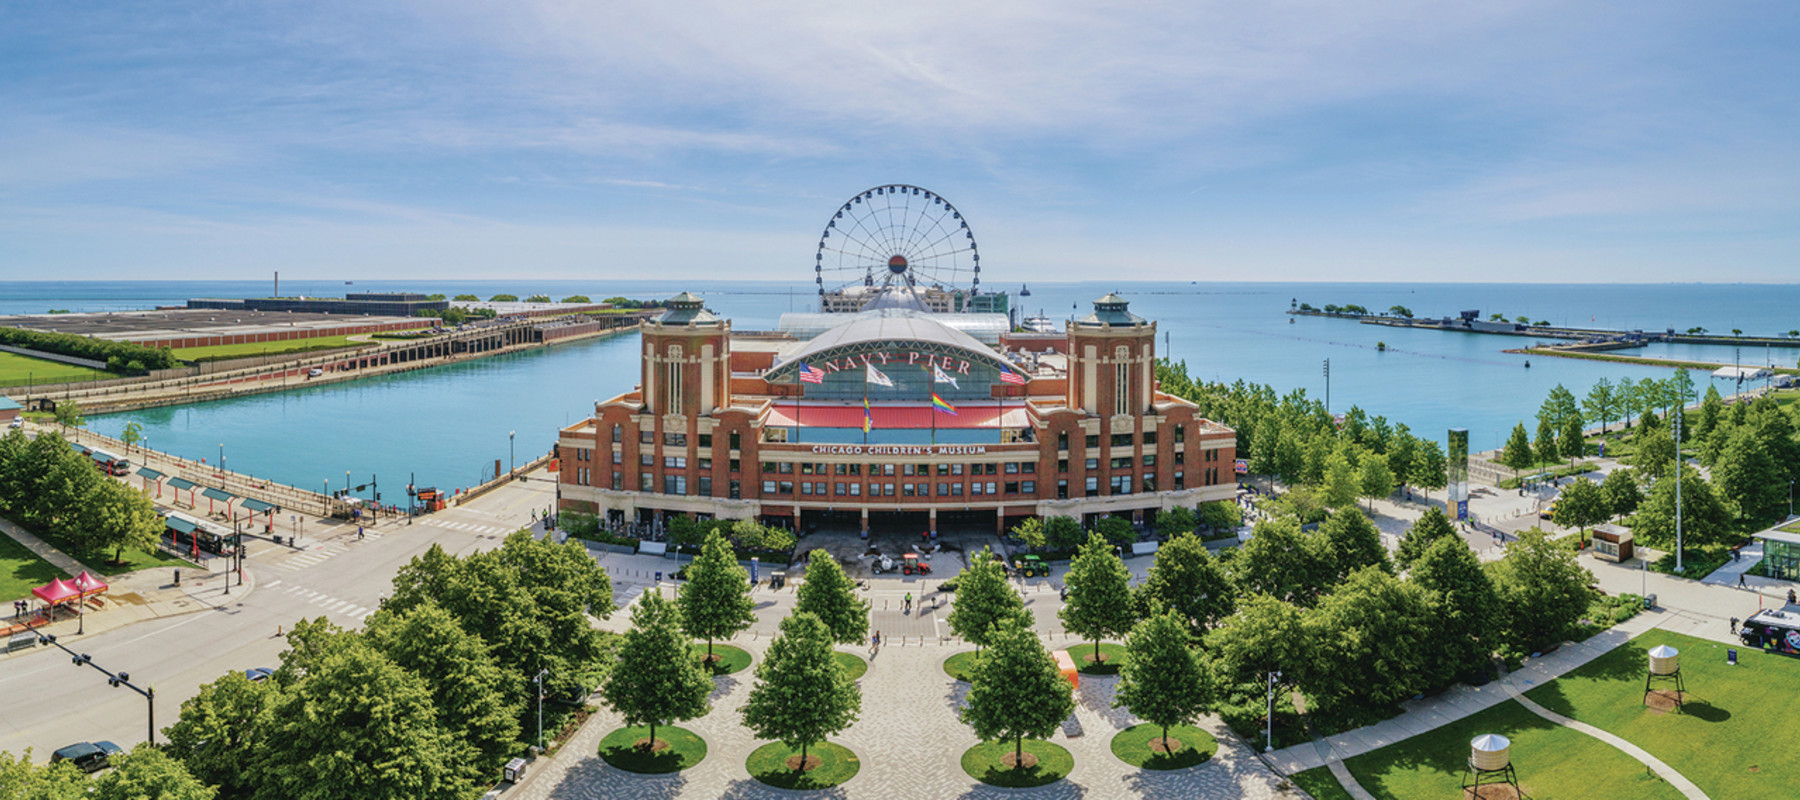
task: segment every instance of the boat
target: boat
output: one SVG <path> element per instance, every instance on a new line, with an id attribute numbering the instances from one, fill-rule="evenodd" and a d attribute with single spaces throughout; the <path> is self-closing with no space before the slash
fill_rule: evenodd
<path id="1" fill-rule="evenodd" d="M 1022 323 L 1022 327 L 1026 330 L 1033 333 L 1056 333 L 1055 323 L 1046 316 L 1041 313 L 1037 315 L 1026 317 Z"/>
<path id="2" fill-rule="evenodd" d="M 1022 287 L 1020 293 L 1020 297 L 1030 296 L 1031 293 L 1027 285 L 1022 284 Z"/>

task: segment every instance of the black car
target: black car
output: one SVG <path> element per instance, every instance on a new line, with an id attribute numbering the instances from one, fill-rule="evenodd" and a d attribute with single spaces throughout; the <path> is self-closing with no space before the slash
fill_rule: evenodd
<path id="1" fill-rule="evenodd" d="M 122 748 L 109 741 L 83 742 L 70 745 L 54 751 L 50 763 L 69 761 L 84 772 L 92 773 L 110 766 L 110 758 L 123 752 Z"/>

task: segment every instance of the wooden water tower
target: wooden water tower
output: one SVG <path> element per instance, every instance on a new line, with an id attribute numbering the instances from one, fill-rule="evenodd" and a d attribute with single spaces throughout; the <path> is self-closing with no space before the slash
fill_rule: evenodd
<path id="1" fill-rule="evenodd" d="M 1648 650 L 1648 664 L 1646 676 L 1645 703 L 1648 704 L 1653 694 L 1651 687 L 1653 681 L 1660 680 L 1674 682 L 1675 688 L 1672 697 L 1665 691 L 1654 692 L 1658 697 L 1670 697 L 1674 707 L 1682 707 L 1685 691 L 1685 687 L 1678 660 L 1678 650 L 1667 645 L 1661 645 Z"/>
<path id="2" fill-rule="evenodd" d="M 1497 734 L 1484 734 L 1472 740 L 1470 746 L 1470 754 L 1462 781 L 1463 797 L 1469 800 L 1484 800 L 1488 798 L 1517 798 L 1521 797 L 1515 770 L 1510 761 L 1510 741 L 1504 736 Z"/>

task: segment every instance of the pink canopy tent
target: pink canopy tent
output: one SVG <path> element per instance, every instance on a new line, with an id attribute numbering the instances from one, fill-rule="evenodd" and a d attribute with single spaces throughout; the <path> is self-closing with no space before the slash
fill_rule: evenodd
<path id="1" fill-rule="evenodd" d="M 105 592 L 109 588 L 107 583 L 93 576 L 88 571 L 84 571 L 71 581 L 84 597 Z"/>
<path id="2" fill-rule="evenodd" d="M 33 589 L 32 593 L 45 603 L 54 605 L 78 598 L 82 595 L 81 590 L 67 580 L 57 579 L 50 583 Z"/>

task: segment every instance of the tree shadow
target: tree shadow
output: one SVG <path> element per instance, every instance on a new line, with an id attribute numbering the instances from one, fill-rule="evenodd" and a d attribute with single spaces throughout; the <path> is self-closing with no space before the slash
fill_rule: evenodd
<path id="1" fill-rule="evenodd" d="M 967 696 L 973 685 L 967 682 L 958 680 L 953 682 L 946 696 L 946 704 L 953 711 L 959 713 L 967 704 Z"/>
<path id="2" fill-rule="evenodd" d="M 1725 722 L 1732 718 L 1731 712 L 1702 700 L 1688 699 L 1681 706 L 1678 713 L 1682 713 L 1709 723 Z"/>
<path id="3" fill-rule="evenodd" d="M 753 778 L 744 778 L 732 782 L 719 797 L 723 800 L 759 800 L 773 796 L 788 796 L 802 794 L 810 798 L 821 798 L 835 800 L 843 800 L 849 796 L 844 785 L 840 785 L 822 789 L 785 790 L 765 784 Z"/>
<path id="4" fill-rule="evenodd" d="M 616 768 L 597 757 L 589 756 L 580 759 L 564 773 L 547 796 L 552 797 L 579 796 L 619 796 L 627 793 L 636 798 L 651 800 L 672 800 L 680 796 L 688 781 L 680 772 L 661 774 L 638 774 Z"/>
<path id="5" fill-rule="evenodd" d="M 1077 800 L 1086 796 L 1087 791 L 1083 786 L 1073 783 L 1066 776 L 1051 783 L 1035 787 L 1012 788 L 979 783 L 960 795 L 958 800 L 996 800 L 1016 798 L 1025 794 L 1035 798 L 1045 798 L 1049 800 Z M 1033 766 L 1027 772 L 1035 772 L 1038 768 Z"/>
<path id="6" fill-rule="evenodd" d="M 738 678 L 733 675 L 719 675 L 714 677 L 715 688 L 709 695 L 709 703 L 716 703 L 732 692 L 739 683 Z"/>

